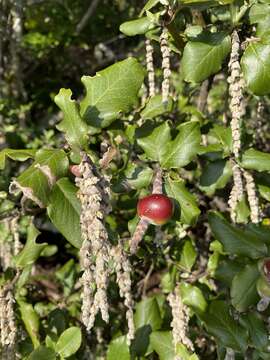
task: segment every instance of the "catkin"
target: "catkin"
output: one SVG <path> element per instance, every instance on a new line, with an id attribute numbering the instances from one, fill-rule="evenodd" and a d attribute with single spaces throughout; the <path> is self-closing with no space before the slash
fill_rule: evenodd
<path id="1" fill-rule="evenodd" d="M 154 62 L 153 57 L 154 49 L 149 39 L 146 39 L 145 43 L 146 53 L 146 66 L 148 77 L 149 97 L 151 97 L 155 95 L 155 81 Z"/>
<path id="2" fill-rule="evenodd" d="M 250 214 L 251 222 L 254 223 L 259 223 L 260 221 L 260 211 L 258 198 L 256 192 L 256 187 L 252 174 L 246 171 L 242 171 L 246 182 L 246 188 L 250 210 Z"/>
<path id="3" fill-rule="evenodd" d="M 85 154 L 79 168 L 82 176 L 75 179 L 76 183 L 79 188 L 77 195 L 81 203 L 81 213 L 80 220 L 83 243 L 80 252 L 81 265 L 83 270 L 82 281 L 83 290 L 82 291 L 82 320 L 88 331 L 93 327 L 96 315 L 100 310 L 102 318 L 105 322 L 109 321 L 108 303 L 107 296 L 107 289 L 109 273 L 109 263 L 110 245 L 106 228 L 103 220 L 110 210 L 109 203 L 109 185 L 106 179 L 98 174 L 91 161 Z"/>
<path id="4" fill-rule="evenodd" d="M 182 344 L 186 346 L 188 350 L 194 351 L 194 346 L 192 342 L 189 338 L 187 334 L 188 330 L 189 315 L 187 306 L 183 304 L 179 291 L 177 286 L 174 291 L 175 292 L 170 293 L 167 298 L 171 308 L 172 312 L 172 320 L 171 325 L 174 345 L 176 350 L 178 344 Z"/>
<path id="5" fill-rule="evenodd" d="M 233 182 L 233 186 L 230 195 L 228 203 L 230 207 L 230 212 L 231 218 L 234 223 L 236 222 L 236 210 L 238 202 L 242 200 L 243 194 L 243 186 L 242 175 L 240 167 L 233 161 L 231 161 L 232 163 Z"/>
<path id="6" fill-rule="evenodd" d="M 134 305 L 132 297 L 131 288 L 131 275 L 132 269 L 128 258 L 123 247 L 122 241 L 119 245 L 112 248 L 112 257 L 114 260 L 115 269 L 116 273 L 117 283 L 119 287 L 121 297 L 124 298 L 124 303 L 127 309 L 126 312 L 126 316 L 128 328 L 127 340 L 128 344 L 134 339 L 135 335 L 135 329 L 133 315 L 133 305 Z"/>
<path id="7" fill-rule="evenodd" d="M 231 98 L 230 102 L 231 118 L 231 126 L 233 142 L 233 151 L 235 158 L 239 157 L 241 146 L 241 140 L 240 123 L 241 117 L 243 113 L 243 83 L 241 75 L 241 70 L 239 60 L 240 46 L 240 42 L 237 31 L 234 30 L 231 37 L 232 43 L 232 47 L 229 64 L 229 70 L 230 76 L 228 77 L 229 89 L 229 93 Z"/>
<path id="8" fill-rule="evenodd" d="M 170 77 L 171 73 L 170 64 L 170 49 L 168 43 L 168 38 L 169 36 L 168 31 L 166 27 L 164 27 L 161 34 L 160 39 L 160 47 L 162 55 L 162 68 L 163 72 L 162 91 L 162 100 L 163 104 L 168 104 L 170 85 Z"/>

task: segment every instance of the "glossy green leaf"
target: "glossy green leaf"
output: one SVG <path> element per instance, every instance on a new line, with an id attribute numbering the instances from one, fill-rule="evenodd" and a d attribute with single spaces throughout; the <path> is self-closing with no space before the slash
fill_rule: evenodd
<path id="1" fill-rule="evenodd" d="M 14 256 L 14 261 L 17 267 L 22 268 L 32 264 L 37 260 L 44 249 L 48 244 L 46 243 L 36 243 L 36 239 L 40 233 L 35 227 L 32 223 L 28 228 L 27 239 L 27 241 L 21 252 L 15 257 Z"/>
<path id="2" fill-rule="evenodd" d="M 65 135 L 66 140 L 70 145 L 72 147 L 84 149 L 87 145 L 88 139 L 88 127 L 86 123 L 82 119 L 79 113 L 79 109 L 78 105 L 75 101 L 71 99 L 72 93 L 71 89 L 65 89 L 63 87 L 55 97 L 55 102 L 58 106 L 64 113 L 64 117 L 62 121 L 57 125 L 58 130 L 62 131 Z"/>
<path id="3" fill-rule="evenodd" d="M 155 331 L 157 332 L 153 332 L 150 336 L 150 342 L 154 350 L 158 355 L 160 360 L 174 360 L 175 358 L 175 353 L 174 349 L 172 333 L 169 331 Z"/>
<path id="4" fill-rule="evenodd" d="M 80 347 L 81 346 L 82 336 L 81 331 L 79 327 L 71 327 L 67 329 L 61 334 L 61 335 L 58 340 L 55 347 L 56 352 L 61 356 L 65 358 L 70 356 L 73 354 L 75 354 Z"/>
<path id="5" fill-rule="evenodd" d="M 230 37 L 223 33 L 204 33 L 195 39 L 187 43 L 184 49 L 182 60 L 181 67 L 185 81 L 194 83 L 198 83 L 204 80 L 221 69 L 222 64 L 227 55 L 229 54 L 231 45 L 230 41 Z"/>
<path id="6" fill-rule="evenodd" d="M 265 324 L 261 315 L 254 311 L 240 317 L 240 321 L 243 326 L 247 329 L 248 329 L 250 337 L 256 349 L 263 351 L 267 349 L 269 342 L 267 334 L 267 330 Z"/>
<path id="7" fill-rule="evenodd" d="M 201 138 L 200 135 L 200 127 L 199 122 L 195 121 L 190 121 L 182 124 L 177 128 L 179 132 L 175 139 L 167 143 L 165 147 L 165 151 L 161 155 L 161 163 L 162 167 L 167 168 L 177 168 L 185 166 L 195 157 L 199 150 Z"/>
<path id="8" fill-rule="evenodd" d="M 76 195 L 77 189 L 75 185 L 71 183 L 68 178 L 63 178 L 58 180 L 52 190 L 49 200 L 49 204 L 47 210 L 48 214 L 52 222 L 55 226 L 65 237 L 71 244 L 79 249 L 82 243 L 80 225 L 80 203 Z"/>
<path id="9" fill-rule="evenodd" d="M 270 12 L 270 6 L 267 4 L 258 4 L 258 3 L 252 5 L 249 11 L 249 20 L 251 24 L 262 22 L 266 19 Z"/>
<path id="10" fill-rule="evenodd" d="M 258 270 L 257 264 L 247 264 L 243 270 L 236 274 L 232 281 L 231 292 L 232 304 L 236 309 L 237 311 L 242 312 L 247 310 L 249 306 L 256 304 L 258 300 L 258 296 L 256 288 L 256 282 L 260 274 Z"/>
<path id="11" fill-rule="evenodd" d="M 250 91 L 257 95 L 266 95 L 270 93 L 270 44 L 266 44 L 258 42 L 251 42 L 245 51 L 242 57 L 241 64 L 244 76 L 245 81 Z"/>
<path id="12" fill-rule="evenodd" d="M 230 314 L 229 307 L 224 301 L 217 300 L 212 302 L 209 307 L 207 311 L 202 318 L 205 323 L 207 329 L 212 335 L 218 339 L 218 340 L 223 346 L 231 348 L 242 353 L 246 350 L 247 346 L 247 340 L 248 336 L 247 331 L 240 326 L 232 317 Z"/>
<path id="13" fill-rule="evenodd" d="M 140 115 L 142 119 L 151 119 L 157 116 L 159 116 L 168 113 L 172 111 L 173 102 L 171 96 L 169 99 L 167 104 L 166 105 L 162 103 L 162 95 L 156 95 L 152 97 L 151 97 L 146 104 L 145 108 L 141 111 Z"/>
<path id="14" fill-rule="evenodd" d="M 262 171 L 270 171 L 270 153 L 265 153 L 261 151 L 259 151 L 253 148 L 250 148 L 243 153 L 241 164 L 246 169 L 256 170 L 261 172 Z"/>
<path id="15" fill-rule="evenodd" d="M 137 95 L 143 81 L 144 75 L 143 69 L 136 59 L 132 58 L 128 58 L 109 67 L 97 73 L 95 77 L 87 76 L 83 76 L 82 81 L 86 90 L 86 95 L 80 105 L 80 112 L 83 117 L 91 126 L 99 128 L 107 127 L 115 120 L 116 120 L 120 113 L 129 111 L 137 102 Z"/>
<path id="16" fill-rule="evenodd" d="M 140 14 L 141 17 L 143 13 L 148 11 L 150 10 L 159 3 L 161 3 L 161 1 L 159 0 L 148 0 L 144 6 Z"/>
<path id="17" fill-rule="evenodd" d="M 182 282 L 179 287 L 181 295 L 182 300 L 184 304 L 190 306 L 194 311 L 198 313 L 204 313 L 207 307 L 207 303 L 205 299 L 201 290 L 197 287 L 187 283 Z"/>
<path id="18" fill-rule="evenodd" d="M 150 20 L 148 17 L 144 17 L 137 19 L 128 21 L 121 24 L 120 27 L 120 31 L 124 34 L 128 36 L 133 36 L 137 35 L 144 34 L 149 30 L 155 26 Z"/>
<path id="19" fill-rule="evenodd" d="M 51 349 L 47 347 L 43 346 L 39 346 L 38 348 L 31 353 L 28 359 L 29 360 L 56 360 L 56 353 Z"/>
<path id="20" fill-rule="evenodd" d="M 44 207 L 47 203 L 51 188 L 58 178 L 64 177 L 67 173 L 69 164 L 67 156 L 63 150 L 49 149 L 44 149 L 37 151 L 34 163 L 21 174 L 16 180 L 14 184 L 15 188 L 17 188 L 22 191 L 25 196 L 26 197 L 32 200 L 36 203 L 41 207 Z"/>
<path id="21" fill-rule="evenodd" d="M 265 244 L 253 234 L 248 234 L 236 226 L 231 224 L 217 212 L 210 212 L 208 217 L 210 226 L 212 231 L 214 235 L 223 245 L 225 251 L 229 253 L 234 255 L 247 256 L 254 259 L 262 257 L 267 254 L 267 248 Z"/>
<path id="22" fill-rule="evenodd" d="M 181 222 L 185 224 L 193 225 L 195 224 L 200 213 L 200 210 L 197 203 L 195 196 L 189 192 L 185 186 L 185 182 L 181 180 L 174 181 L 169 178 L 167 178 L 165 184 L 166 193 L 171 197 L 177 201 L 181 209 Z"/>
<path id="23" fill-rule="evenodd" d="M 231 178 L 232 174 L 231 166 L 229 161 L 221 160 L 210 162 L 203 168 L 202 174 L 200 178 L 200 189 L 205 192 L 210 196 L 214 194 L 218 189 L 223 189 L 227 184 Z"/>
<path id="24" fill-rule="evenodd" d="M 114 359 L 121 360 L 129 360 L 131 359 L 128 345 L 127 346 L 126 336 L 121 336 L 112 340 L 109 345 L 106 359 L 109 360 L 116 360 Z"/>
<path id="25" fill-rule="evenodd" d="M 7 157 L 13 160 L 20 161 L 25 161 L 30 158 L 34 158 L 36 151 L 37 150 L 25 149 L 21 149 L 23 150 L 4 148 L 6 149 L 4 149 L 0 151 L 0 170 L 4 169 L 6 160 Z"/>
<path id="26" fill-rule="evenodd" d="M 182 249 L 180 261 L 179 263 L 185 270 L 190 271 L 192 268 L 195 262 L 197 257 L 197 253 L 195 248 L 193 245 L 191 240 L 186 240 Z"/>
<path id="27" fill-rule="evenodd" d="M 150 325 L 152 329 L 152 331 L 158 330 L 160 328 L 162 321 L 157 301 L 155 297 L 150 297 L 152 298 L 146 298 L 139 302 L 136 306 L 136 310 L 134 316 L 134 320 L 136 329 L 146 325 Z"/>
<path id="28" fill-rule="evenodd" d="M 29 335 L 34 346 L 34 348 L 36 348 L 40 345 L 39 336 L 39 318 L 32 305 L 21 299 L 17 300 L 19 307 L 19 309 L 21 314 L 21 318 L 24 324 L 26 330 Z"/>
<path id="29" fill-rule="evenodd" d="M 142 147 L 147 157 L 152 160 L 161 162 L 163 157 L 165 156 L 166 146 L 167 143 L 171 140 L 170 129 L 170 128 L 167 122 L 164 122 L 163 124 L 151 129 L 149 129 L 150 134 L 147 134 L 147 136 L 141 136 L 137 138 L 137 141 L 141 148 Z"/>

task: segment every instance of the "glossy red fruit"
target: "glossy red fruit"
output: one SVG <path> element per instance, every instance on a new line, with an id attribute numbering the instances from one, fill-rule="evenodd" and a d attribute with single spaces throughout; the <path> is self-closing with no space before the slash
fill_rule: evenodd
<path id="1" fill-rule="evenodd" d="M 70 165 L 69 168 L 70 172 L 76 177 L 81 177 L 81 173 L 79 167 L 79 165 Z"/>
<path id="2" fill-rule="evenodd" d="M 171 217 L 173 213 L 173 202 L 166 196 L 162 194 L 152 194 L 139 200 L 137 207 L 137 212 L 139 217 L 148 219 L 151 223 L 157 225 L 161 225 L 167 222 Z"/>

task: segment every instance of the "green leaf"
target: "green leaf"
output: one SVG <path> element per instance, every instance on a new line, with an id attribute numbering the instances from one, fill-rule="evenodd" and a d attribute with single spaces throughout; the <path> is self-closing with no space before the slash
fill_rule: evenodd
<path id="1" fill-rule="evenodd" d="M 231 165 L 229 161 L 222 160 L 219 160 L 208 163 L 203 169 L 202 174 L 200 178 L 200 189 L 205 192 L 211 197 L 218 189 L 222 189 L 226 186 L 230 179 L 232 175 Z"/>
<path id="2" fill-rule="evenodd" d="M 256 281 L 260 275 L 258 269 L 257 264 L 247 264 L 243 270 L 236 274 L 232 282 L 231 291 L 232 304 L 236 309 L 237 311 L 242 312 L 247 310 L 249 306 L 256 304 L 258 300 L 258 296 L 256 288 Z"/>
<path id="3" fill-rule="evenodd" d="M 201 290 L 197 287 L 187 283 L 182 282 L 179 287 L 181 295 L 182 300 L 184 304 L 191 307 L 195 312 L 200 314 L 204 312 L 206 312 L 205 311 L 207 307 L 207 303 L 205 299 Z"/>
<path id="4" fill-rule="evenodd" d="M 240 323 L 248 329 L 251 340 L 255 348 L 261 351 L 267 350 L 267 347 L 269 343 L 267 333 L 267 329 L 264 323 L 263 318 L 261 315 L 254 311 L 240 317 Z"/>
<path id="5" fill-rule="evenodd" d="M 152 97 L 151 97 L 146 104 L 145 108 L 141 111 L 140 115 L 142 119 L 151 119 L 158 116 L 168 113 L 172 111 L 173 102 L 171 96 L 168 100 L 168 102 L 166 105 L 162 103 L 162 95 L 156 95 Z"/>
<path id="6" fill-rule="evenodd" d="M 165 188 L 167 194 L 178 202 L 181 209 L 181 222 L 185 224 L 193 225 L 195 224 L 200 213 L 200 209 L 198 207 L 196 199 L 193 194 L 189 193 L 185 186 L 185 182 L 181 180 L 174 181 L 168 178 L 165 183 Z"/>
<path id="7" fill-rule="evenodd" d="M 146 298 L 136 304 L 136 310 L 134 316 L 134 321 L 136 329 L 146 325 L 150 325 L 152 329 L 152 331 L 158 330 L 160 328 L 162 321 L 157 301 L 155 297 L 150 297 L 152 298 Z"/>
<path id="8" fill-rule="evenodd" d="M 29 360 L 56 360 L 56 356 L 55 352 L 51 349 L 44 346 L 41 346 L 39 347 L 31 353 L 28 359 Z"/>
<path id="9" fill-rule="evenodd" d="M 19 309 L 21 314 L 21 318 L 25 326 L 25 328 L 29 335 L 31 339 L 35 349 L 40 345 L 39 338 L 39 318 L 32 305 L 28 303 L 21 299 L 17 300 L 19 307 Z"/>
<path id="10" fill-rule="evenodd" d="M 241 60 L 241 64 L 244 76 L 245 81 L 250 91 L 257 95 L 266 95 L 270 93 L 270 45 L 257 42 L 252 42 L 246 49 L 243 55 Z"/>
<path id="11" fill-rule="evenodd" d="M 63 332 L 59 338 L 56 344 L 55 349 L 58 354 L 63 357 L 68 357 L 77 352 L 81 345 L 82 337 L 81 331 L 79 327 L 70 327 Z"/>
<path id="12" fill-rule="evenodd" d="M 158 355 L 160 360 L 174 360 L 175 358 L 175 353 L 174 349 L 172 333 L 169 331 L 155 331 L 157 332 L 153 332 L 150 336 L 150 343 L 152 346 L 154 350 Z"/>
<path id="13" fill-rule="evenodd" d="M 231 348 L 242 353 L 244 353 L 247 347 L 247 332 L 234 320 L 230 314 L 229 310 L 229 306 L 223 301 L 213 301 L 210 305 L 207 312 L 202 318 L 205 323 L 207 330 L 215 337 L 216 337 L 223 346 Z"/>
<path id="14" fill-rule="evenodd" d="M 28 228 L 27 238 L 27 242 L 22 250 L 18 255 L 14 257 L 14 261 L 16 265 L 16 267 L 22 268 L 32 264 L 37 260 L 44 249 L 48 244 L 46 243 L 41 243 L 43 244 L 36 243 L 36 239 L 40 233 L 35 227 L 32 223 Z"/>
<path id="15" fill-rule="evenodd" d="M 71 244 L 77 248 L 80 248 L 82 241 L 81 237 L 80 220 L 80 209 L 81 211 L 80 203 L 76 195 L 77 189 L 75 185 L 71 183 L 68 178 L 63 178 L 58 180 L 52 190 L 49 200 L 49 204 L 47 210 L 50 218 L 52 222 L 55 226 L 65 237 Z"/>
<path id="16" fill-rule="evenodd" d="M 142 66 L 133 58 L 129 58 L 108 67 L 108 68 L 97 73 L 95 77 L 87 76 L 83 76 L 82 81 L 86 90 L 86 97 L 81 101 L 80 110 L 82 117 L 92 126 L 99 128 L 103 128 L 108 126 L 115 120 L 116 120 L 120 113 L 129 111 L 137 102 L 137 94 L 142 84 L 144 77 L 144 72 Z"/>
<path id="17" fill-rule="evenodd" d="M 37 151 L 34 163 L 28 168 L 14 181 L 14 185 L 15 189 L 21 190 L 25 196 L 30 199 L 36 203 L 41 207 L 46 206 L 51 189 L 57 179 L 62 177 L 66 175 L 68 170 L 69 162 L 67 156 L 63 150 L 50 149 L 44 149 Z"/>
<path id="18" fill-rule="evenodd" d="M 129 360 L 131 359 L 128 345 L 127 346 L 126 336 L 121 336 L 114 339 L 112 340 L 109 345 L 106 359 L 109 360 L 116 360 L 114 359 L 121 360 Z"/>
<path id="19" fill-rule="evenodd" d="M 165 151 L 161 155 L 161 163 L 162 167 L 167 168 L 177 168 L 185 166 L 195 157 L 199 150 L 201 137 L 200 136 L 200 129 L 199 122 L 195 121 L 190 121 L 182 124 L 177 128 L 179 132 L 175 139 L 167 143 L 165 147 Z"/>
<path id="20" fill-rule="evenodd" d="M 185 81 L 194 83 L 198 83 L 204 80 L 221 69 L 222 63 L 230 51 L 231 46 L 230 37 L 225 34 L 226 33 L 204 33 L 200 35 L 194 40 L 187 43 L 184 49 L 182 60 L 181 67 Z"/>
<path id="21" fill-rule="evenodd" d="M 36 151 L 37 150 L 28 149 L 30 150 L 24 149 L 20 150 L 16 149 L 12 149 L 6 148 L 0 151 L 0 170 L 2 170 L 5 168 L 5 164 L 6 158 L 7 157 L 13 160 L 20 161 L 25 161 L 30 158 L 34 158 Z"/>
<path id="22" fill-rule="evenodd" d="M 141 17 L 143 13 L 148 11 L 150 10 L 156 5 L 162 1 L 159 0 L 148 0 L 142 10 L 140 14 Z"/>
<path id="23" fill-rule="evenodd" d="M 137 35 L 144 34 L 155 26 L 150 20 L 148 17 L 144 17 L 137 19 L 128 21 L 121 24 L 120 27 L 120 31 L 124 34 L 128 36 L 133 36 Z"/>
<path id="24" fill-rule="evenodd" d="M 241 165 L 246 169 L 256 170 L 261 172 L 264 171 L 270 171 L 270 153 L 265 153 L 257 150 L 253 148 L 251 148 L 244 152 L 242 158 Z"/>
<path id="25" fill-rule="evenodd" d="M 219 213 L 215 212 L 210 212 L 208 216 L 211 229 L 214 235 L 223 245 L 226 252 L 234 255 L 247 256 L 254 259 L 262 257 L 267 254 L 267 248 L 265 244 L 253 234 L 248 234 L 239 228 L 231 224 L 222 217 Z"/>
<path id="26" fill-rule="evenodd" d="M 88 140 L 88 132 L 89 130 L 87 125 L 82 119 L 79 112 L 79 108 L 75 100 L 71 100 L 72 92 L 70 89 L 65 89 L 63 87 L 55 97 L 55 102 L 58 106 L 64 113 L 64 119 L 57 125 L 57 129 L 64 132 L 66 139 L 70 146 L 79 149 L 83 149 L 87 146 Z"/>
<path id="27" fill-rule="evenodd" d="M 162 159 L 166 150 L 166 145 L 170 140 L 171 139 L 170 132 L 170 128 L 167 122 L 164 122 L 163 124 L 154 128 L 150 129 L 151 133 L 148 135 L 143 137 L 139 137 L 138 136 L 137 141 L 141 148 L 142 147 L 146 155 L 150 160 L 157 161 L 161 162 Z M 140 130 L 143 131 L 143 129 Z"/>
<path id="28" fill-rule="evenodd" d="M 195 262 L 197 257 L 197 253 L 195 248 L 193 245 L 191 240 L 186 240 L 183 247 L 181 254 L 180 262 L 179 263 L 185 270 L 190 271 L 192 268 Z"/>
<path id="29" fill-rule="evenodd" d="M 252 5 L 249 11 L 249 18 L 250 24 L 253 24 L 265 21 L 265 20 L 268 16 L 270 12 L 270 6 L 266 4 L 256 4 Z"/>

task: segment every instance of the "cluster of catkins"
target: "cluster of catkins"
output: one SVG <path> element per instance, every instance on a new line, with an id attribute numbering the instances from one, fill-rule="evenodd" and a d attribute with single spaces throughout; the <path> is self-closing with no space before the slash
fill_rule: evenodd
<path id="1" fill-rule="evenodd" d="M 230 194 L 229 203 L 232 222 L 237 222 L 237 204 L 243 199 L 244 193 L 244 187 L 243 180 L 245 180 L 245 187 L 250 208 L 250 218 L 253 223 L 258 223 L 260 220 L 260 212 L 258 198 L 256 192 L 256 186 L 252 174 L 242 169 L 236 162 L 240 155 L 241 149 L 241 118 L 244 112 L 243 97 L 243 81 L 239 59 L 241 46 L 238 34 L 236 30 L 234 30 L 231 37 L 232 43 L 232 47 L 229 65 L 229 71 L 230 75 L 228 79 L 229 87 L 229 93 L 231 98 L 230 103 L 231 117 L 232 143 L 234 160 L 233 157 L 231 160 L 233 176 L 233 186 Z"/>
<path id="2" fill-rule="evenodd" d="M 128 332 L 128 341 L 134 338 L 133 312 L 132 310 L 133 304 L 131 292 L 131 269 L 128 258 L 123 248 L 122 241 L 118 246 L 113 247 L 108 238 L 108 234 L 105 223 L 105 217 L 110 211 L 109 198 L 110 192 L 108 179 L 99 172 L 88 156 L 85 153 L 79 166 L 80 176 L 77 176 L 75 180 L 79 189 L 77 195 L 81 203 L 81 210 L 80 221 L 83 244 L 80 250 L 80 259 L 83 272 L 81 280 L 82 284 L 82 321 L 89 331 L 94 325 L 96 315 L 100 311 L 103 320 L 108 323 L 109 319 L 109 308 L 107 294 L 107 290 L 109 278 L 112 269 L 109 263 L 114 263 L 120 294 L 125 300 L 124 301 L 127 308 Z"/>

